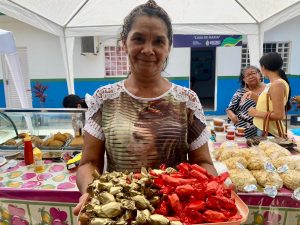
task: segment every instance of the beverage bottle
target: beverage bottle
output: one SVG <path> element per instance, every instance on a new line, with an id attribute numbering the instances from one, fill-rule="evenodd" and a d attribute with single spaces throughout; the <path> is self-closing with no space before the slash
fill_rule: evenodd
<path id="1" fill-rule="evenodd" d="M 44 171 L 45 169 L 44 164 L 42 158 L 42 153 L 40 149 L 36 147 L 33 150 L 34 160 L 34 164 L 35 172 L 39 173 Z"/>
<path id="2" fill-rule="evenodd" d="M 33 155 L 33 149 L 32 145 L 31 138 L 27 133 L 24 139 L 24 156 L 25 164 L 28 165 L 33 164 L 34 160 Z"/>

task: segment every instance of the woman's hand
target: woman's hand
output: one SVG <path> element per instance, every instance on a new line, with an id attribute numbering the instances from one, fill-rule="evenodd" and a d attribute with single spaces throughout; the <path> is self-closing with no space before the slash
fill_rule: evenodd
<path id="1" fill-rule="evenodd" d="M 239 122 L 239 120 L 237 116 L 235 115 L 234 115 L 230 117 L 230 120 L 235 124 Z"/>
<path id="2" fill-rule="evenodd" d="M 250 107 L 248 110 L 248 112 L 249 116 L 254 117 L 256 117 L 258 111 L 253 107 Z"/>
<path id="3" fill-rule="evenodd" d="M 242 97 L 241 100 L 242 103 L 246 101 L 246 99 L 251 99 L 253 94 L 251 91 L 246 92 Z"/>
<path id="4" fill-rule="evenodd" d="M 78 216 L 79 213 L 82 206 L 86 200 L 89 194 L 88 193 L 84 193 L 79 199 L 79 203 L 77 204 L 73 210 L 73 214 L 76 216 Z"/>

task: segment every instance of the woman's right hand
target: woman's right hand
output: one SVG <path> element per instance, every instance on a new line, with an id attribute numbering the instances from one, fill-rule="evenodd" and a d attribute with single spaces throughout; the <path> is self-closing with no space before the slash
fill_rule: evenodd
<path id="1" fill-rule="evenodd" d="M 77 204 L 73 210 L 73 214 L 76 216 L 78 216 L 79 213 L 81 208 L 82 208 L 82 206 L 85 202 L 89 195 L 88 193 L 84 193 L 79 199 L 79 203 Z"/>
<path id="2" fill-rule="evenodd" d="M 239 120 L 237 116 L 236 115 L 232 115 L 230 118 L 231 121 L 235 124 L 239 122 Z"/>

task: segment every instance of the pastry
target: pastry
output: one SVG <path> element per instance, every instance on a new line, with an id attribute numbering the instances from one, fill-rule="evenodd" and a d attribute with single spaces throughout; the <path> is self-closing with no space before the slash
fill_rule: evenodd
<path id="1" fill-rule="evenodd" d="M 55 134 L 54 135 L 54 139 L 57 140 L 58 140 L 64 143 L 67 139 L 67 137 L 59 132 Z"/>
<path id="2" fill-rule="evenodd" d="M 82 146 L 83 144 L 83 136 L 78 136 L 74 138 L 69 145 L 70 146 L 74 147 L 77 146 Z"/>

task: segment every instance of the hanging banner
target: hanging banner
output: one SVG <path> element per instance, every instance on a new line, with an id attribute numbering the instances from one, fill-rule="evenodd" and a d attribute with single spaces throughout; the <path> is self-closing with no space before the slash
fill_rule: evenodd
<path id="1" fill-rule="evenodd" d="M 173 36 L 173 47 L 177 48 L 184 47 L 189 47 L 193 48 L 202 47 L 216 47 L 220 46 L 225 47 L 242 46 L 242 35 L 186 35 L 176 34 L 174 35 Z"/>

